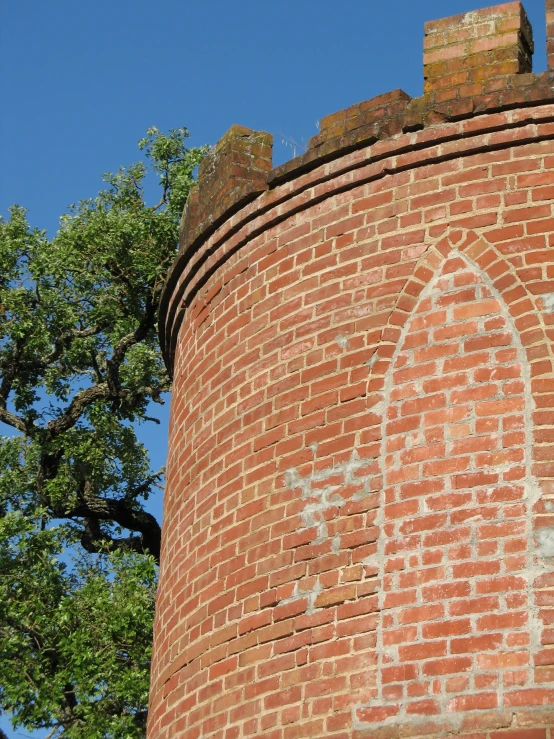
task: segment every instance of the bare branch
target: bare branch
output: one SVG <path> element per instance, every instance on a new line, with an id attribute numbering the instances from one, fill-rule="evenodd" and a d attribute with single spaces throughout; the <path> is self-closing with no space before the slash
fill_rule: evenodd
<path id="1" fill-rule="evenodd" d="M 156 205 L 151 207 L 150 210 L 153 212 L 157 211 L 160 208 L 167 203 L 166 194 L 166 193 L 165 189 L 161 199 Z"/>
<path id="2" fill-rule="evenodd" d="M 170 188 L 169 173 L 167 166 L 164 171 L 164 177 L 163 190 L 161 199 L 158 204 L 150 208 L 151 213 L 156 211 L 165 204 L 167 204 L 167 196 Z"/>
<path id="3" fill-rule="evenodd" d="M 60 728 L 61 724 L 56 724 L 52 730 L 46 735 L 45 739 L 53 739 L 53 738 L 57 733 Z"/>
<path id="4" fill-rule="evenodd" d="M 165 467 L 161 467 L 157 472 L 153 473 L 146 478 L 143 483 L 135 487 L 128 490 L 125 497 L 128 499 L 136 499 L 136 497 L 145 493 L 151 485 L 157 485 L 159 481 L 165 473 Z"/>

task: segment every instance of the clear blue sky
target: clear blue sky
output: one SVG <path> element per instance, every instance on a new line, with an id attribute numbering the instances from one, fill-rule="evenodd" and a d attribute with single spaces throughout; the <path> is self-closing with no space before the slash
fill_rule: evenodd
<path id="1" fill-rule="evenodd" d="M 163 130 L 184 125 L 191 131 L 191 144 L 215 143 L 234 122 L 275 134 L 274 163 L 279 164 L 292 156 L 292 149 L 280 143 L 284 135 L 301 143 L 316 133 L 316 123 L 321 117 L 399 86 L 414 97 L 423 93 L 422 54 L 423 22 L 495 4 L 484 0 L 394 0 L 382 3 L 375 0 L 283 0 L 274 3 L 255 0 L 171 0 L 155 3 L 142 0 L 97 0 L 87 3 L 64 0 L 19 0 L 3 3 L 0 30 L 0 68 L 2 111 L 0 115 L 0 212 L 16 201 L 29 209 L 31 223 L 54 233 L 67 204 L 94 195 L 101 186 L 101 174 L 140 158 L 135 144 L 151 124 Z M 535 72 L 546 69 L 544 0 L 523 0 L 535 32 Z M 167 411 L 163 413 L 164 426 L 142 431 L 156 466 L 165 463 Z M 10 738 L 30 735 L 12 731 L 5 717 L 0 717 L 0 725 Z M 153 501 L 153 512 L 161 514 L 161 501 Z"/>

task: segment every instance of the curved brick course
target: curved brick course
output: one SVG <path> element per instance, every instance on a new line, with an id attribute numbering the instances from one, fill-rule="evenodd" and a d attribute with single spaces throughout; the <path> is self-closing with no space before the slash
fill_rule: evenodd
<path id="1" fill-rule="evenodd" d="M 217 148 L 184 215 L 181 249 L 166 288 L 161 316 L 162 342 L 174 376 L 162 562 L 155 632 L 149 737 L 374 738 L 461 736 L 473 739 L 552 739 L 554 735 L 554 371 L 554 74 L 528 74 L 532 41 L 521 4 L 510 3 L 427 26 L 426 96 L 414 102 L 399 91 L 328 117 L 307 156 L 269 172 L 267 136 L 235 127 Z"/>

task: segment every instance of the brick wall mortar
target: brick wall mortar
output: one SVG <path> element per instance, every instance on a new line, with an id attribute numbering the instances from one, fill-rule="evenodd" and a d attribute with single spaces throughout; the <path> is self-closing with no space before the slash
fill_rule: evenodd
<path id="1" fill-rule="evenodd" d="M 230 739 L 263 735 L 267 739 L 437 739 L 446 735 L 478 739 L 554 739 L 554 421 L 554 104 L 513 97 L 514 109 L 452 121 L 436 118 L 418 131 L 389 131 L 372 138 L 357 124 L 386 114 L 387 105 L 411 115 L 415 104 L 399 91 L 329 119 L 310 156 L 260 178 L 267 160 L 254 162 L 260 195 L 253 195 L 245 169 L 235 185 L 243 204 L 225 219 L 219 213 L 173 272 L 162 317 L 175 346 L 162 560 L 153 659 L 148 739 Z M 433 619 L 397 635 L 406 606 L 385 598 L 414 588 L 418 598 L 434 597 L 417 582 L 432 570 L 445 594 L 459 576 L 448 558 L 441 574 L 430 549 L 397 569 L 388 542 L 402 526 L 434 525 L 438 535 L 448 531 L 451 502 L 431 514 L 406 508 L 397 524 L 390 507 L 416 472 L 399 456 L 385 462 L 386 414 L 404 413 L 400 384 L 390 380 L 403 353 L 420 351 L 411 324 L 436 280 L 441 300 L 450 289 L 439 273 L 460 258 L 496 300 L 509 327 L 505 339 L 496 314 L 477 323 L 475 349 L 510 372 L 509 350 L 525 371 L 525 440 L 517 440 L 516 411 L 501 413 L 521 391 L 503 379 L 509 403 L 498 406 L 498 418 L 508 418 L 496 458 L 470 456 L 462 475 L 514 475 L 504 486 L 516 495 L 522 449 L 526 455 L 527 500 L 481 505 L 494 517 L 472 565 L 485 563 L 490 540 L 493 578 L 523 575 L 525 590 L 503 593 L 484 617 L 472 615 L 467 624 L 475 631 L 497 623 L 484 658 L 498 660 L 498 667 L 476 670 L 467 683 L 452 673 L 421 686 L 431 653 L 421 652 L 417 686 L 406 677 L 387 684 L 384 639 L 393 639 L 392 666 L 414 665 L 415 653 L 404 647 L 429 648 L 466 637 L 428 628 Z M 255 159 L 256 134 L 242 129 L 225 144 L 231 158 L 246 144 Z M 519 631 L 494 620 L 520 611 L 525 591 L 530 608 Z M 527 632 L 533 639 L 525 666 L 508 663 Z M 437 478 L 451 485 L 450 463 L 460 456 L 445 450 Z M 422 419 L 438 411 L 420 404 L 439 401 L 418 391 L 413 398 Z M 405 713 L 389 713 L 402 690 L 408 697 Z M 504 541 L 501 526 L 515 522 L 525 527 Z M 484 588 L 488 574 L 467 576 L 471 587 Z M 539 89 L 529 75 L 518 75 L 526 92 Z M 369 722 L 371 709 L 385 709 L 377 724 Z M 472 378 L 460 392 L 473 393 L 480 385 Z M 343 125 L 349 129 L 342 139 L 332 138 Z M 437 622 L 451 629 L 446 612 Z M 468 557 L 462 541 L 458 558 Z M 467 499 L 467 489 L 451 483 Z"/>
<path id="2" fill-rule="evenodd" d="M 410 268 L 410 273 L 416 273 L 424 264 L 423 260 L 431 245 L 436 242 L 437 236 L 444 232 L 444 226 L 440 224 L 444 222 L 444 218 L 437 221 L 430 221 L 428 226 L 424 231 L 423 241 L 421 246 L 403 246 L 397 247 L 401 250 L 406 249 L 413 249 L 416 256 L 416 264 Z M 334 351 L 339 352 L 338 357 L 343 355 L 348 356 L 352 351 L 356 351 L 355 347 L 357 333 L 352 334 L 348 324 L 339 321 L 331 333 L 323 346 L 335 347 Z M 533 145 L 526 145 L 520 150 L 515 158 L 511 155 L 507 157 L 504 156 L 499 160 L 497 155 L 488 158 L 486 167 L 480 176 L 484 178 L 484 182 L 494 182 L 495 178 L 492 175 L 492 168 L 504 168 L 507 166 L 511 170 L 510 162 L 517 162 L 520 168 L 522 163 L 529 161 L 529 152 L 533 151 Z M 176 388 L 174 402 L 175 404 L 175 398 L 178 398 L 178 404 L 182 406 L 182 401 L 186 396 L 192 400 L 194 396 L 194 390 L 190 388 L 183 397 L 179 388 L 181 382 L 185 380 L 186 371 L 185 366 L 191 360 L 186 358 L 187 353 L 190 358 L 194 358 L 194 353 L 193 348 L 194 344 L 190 343 L 190 339 L 183 335 L 181 347 L 185 354 L 178 357 L 179 366 L 182 366 L 183 369 L 176 374 Z M 501 246 L 505 243 L 509 246 L 511 242 L 509 240 L 505 242 L 497 240 L 497 236 L 499 229 L 510 228 L 509 221 L 506 226 L 501 226 L 503 215 L 504 210 L 489 206 L 475 212 L 475 215 L 471 214 L 471 218 L 481 218 L 483 214 L 490 215 L 494 215 L 494 222 L 482 229 L 484 233 L 491 233 L 496 238 L 495 242 Z M 169 529 L 175 531 L 172 537 L 171 552 L 174 552 L 168 560 L 173 562 L 178 553 L 181 546 L 179 538 L 175 538 L 175 533 L 182 530 L 182 527 L 186 521 L 193 514 L 192 510 L 188 510 L 179 502 L 181 498 L 177 497 L 175 500 L 176 511 L 180 508 L 179 520 L 183 522 L 178 524 L 178 529 L 175 529 L 172 523 Z M 368 365 L 368 370 L 370 369 L 369 364 L 372 364 L 371 368 L 374 372 L 375 379 L 378 379 L 381 370 L 378 365 L 380 361 L 379 357 L 375 353 L 376 342 L 381 346 L 385 347 L 389 346 L 393 347 L 397 339 L 388 345 L 386 341 L 379 344 L 377 336 L 371 340 L 371 344 L 368 348 L 366 357 L 364 360 Z M 524 268 L 523 256 L 528 252 L 514 252 L 509 249 L 505 256 L 512 262 L 508 264 L 508 273 L 516 275 L 518 269 Z M 234 291 L 238 289 L 239 283 L 233 288 L 233 283 L 229 283 L 229 287 L 227 290 L 227 297 L 223 296 L 221 291 L 213 296 L 212 300 L 213 304 L 212 310 L 218 310 L 218 305 L 223 308 L 225 302 L 230 300 L 235 293 Z M 197 337 L 196 352 L 202 346 L 205 340 L 203 337 L 206 330 L 208 330 L 208 326 L 205 318 L 203 322 L 190 324 L 187 330 L 198 332 Z M 402 184 L 398 183 L 396 191 L 398 193 L 401 203 L 403 198 L 410 194 L 408 188 L 412 186 L 419 186 L 419 182 L 426 183 L 427 179 L 419 180 L 414 180 L 408 179 Z M 506 176 L 506 180 L 501 180 L 503 183 L 501 192 L 504 192 L 504 198 L 510 198 L 517 194 L 516 179 L 513 180 L 513 189 L 508 188 L 509 183 L 508 178 L 514 176 L 510 174 Z M 175 434 L 179 435 L 183 433 L 186 435 L 187 422 L 184 418 L 179 421 L 175 418 L 173 422 L 173 433 L 175 439 Z M 235 274 L 234 280 L 236 281 L 240 274 L 236 270 L 236 265 L 240 263 L 240 253 L 228 260 L 227 267 L 230 273 Z M 179 473 L 180 480 L 179 487 L 185 481 L 189 475 L 189 467 L 179 464 L 176 469 Z M 403 296 L 406 292 L 402 292 L 396 296 L 394 305 L 389 305 L 388 311 L 395 312 L 404 299 Z M 205 367 L 214 366 L 216 354 L 208 354 L 202 361 Z M 324 307 L 327 299 L 323 296 L 320 301 L 310 302 L 306 305 L 312 306 L 309 310 L 316 310 L 318 306 Z M 542 159 L 539 159 L 537 164 L 531 172 L 536 172 L 540 181 L 541 173 L 545 171 L 541 166 Z M 310 448 L 308 450 L 310 458 L 314 458 L 314 450 L 313 441 L 306 437 L 305 440 Z M 222 354 L 217 351 L 217 345 L 213 344 L 212 352 L 215 351 L 219 356 L 219 362 L 225 365 L 225 353 Z M 278 368 L 284 360 L 279 358 L 281 354 L 277 354 L 270 365 Z M 171 470 L 172 462 L 170 456 L 169 465 L 169 472 L 170 478 L 169 483 L 172 487 L 177 484 L 174 480 L 173 474 Z M 170 587 L 178 592 L 181 588 L 179 581 L 173 577 Z M 361 188 L 357 195 L 360 201 L 368 197 L 368 192 L 367 194 L 365 185 L 363 191 Z M 305 347 L 297 357 L 300 358 L 307 356 L 312 351 L 314 347 L 311 349 Z M 254 289 L 258 279 L 256 271 L 252 271 L 249 279 L 253 281 L 252 284 Z M 268 305 L 268 310 L 281 310 L 285 304 L 280 300 L 272 309 Z M 523 206 L 523 202 L 518 202 L 508 208 L 507 213 Z M 548 157 L 549 148 L 545 148 L 543 143 L 541 157 Z M 427 175 L 430 181 L 433 179 L 435 172 L 431 166 Z M 532 204 L 531 195 L 530 189 L 525 199 L 528 206 Z M 334 207 L 340 209 L 342 206 L 342 200 L 340 198 L 334 202 Z M 301 477 L 305 478 L 307 471 L 300 467 L 297 468 Z M 224 459 L 226 453 L 222 456 L 217 454 L 213 459 L 212 464 L 217 464 L 217 458 Z M 325 466 L 317 468 L 322 470 L 329 468 L 329 464 L 325 462 L 325 456 L 321 460 Z M 472 177 L 469 181 L 469 185 L 464 183 L 461 187 L 474 187 L 471 183 L 476 181 Z M 406 290 L 410 291 L 409 284 L 404 277 L 402 283 Z M 166 509 L 166 521 L 171 521 L 170 509 Z M 316 456 L 322 450 L 323 446 L 321 443 L 315 449 Z M 445 172 L 440 176 L 447 177 L 453 177 L 453 172 Z M 525 167 L 522 174 L 517 176 L 524 177 L 535 176 L 526 173 Z M 548 314 L 545 314 L 545 329 L 548 330 Z M 237 405 L 235 400 L 229 408 L 239 408 L 240 403 Z M 234 345 L 229 345 L 230 351 L 236 354 L 236 349 Z M 353 255 L 350 263 L 357 263 L 356 260 L 360 258 Z M 358 448 L 361 440 L 359 438 L 355 440 L 354 446 Z M 225 385 L 217 384 L 212 386 L 215 391 L 218 387 L 223 388 Z M 269 474 L 269 478 L 264 477 L 260 484 L 263 484 L 263 479 L 271 479 L 272 473 L 268 471 L 265 475 Z M 277 274 L 270 278 L 268 282 L 263 284 L 272 284 L 272 280 L 276 278 Z M 313 217 L 320 217 L 318 214 L 326 211 L 320 211 L 318 208 Z M 335 377 L 340 377 L 340 369 L 337 374 L 333 374 L 329 375 L 330 378 Z M 473 170 L 477 165 L 477 158 L 485 155 L 476 155 Z M 334 242 L 338 239 L 344 238 L 342 235 L 332 237 Z M 189 371 L 188 376 L 197 376 L 196 370 L 192 370 L 192 375 Z M 214 420 L 225 415 L 221 413 L 214 416 Z M 409 229 L 407 233 L 416 233 L 418 230 Z M 322 268 L 321 275 L 329 267 L 324 267 L 322 262 Z M 205 290 L 213 292 L 209 283 Z M 206 513 L 197 513 L 199 522 L 201 517 Z M 279 259 L 286 259 L 286 252 L 279 257 Z M 260 376 L 258 373 L 251 376 L 252 380 Z M 258 334 L 253 334 L 250 340 L 254 342 L 255 338 Z M 296 361 L 293 355 L 288 361 L 292 362 Z M 222 330 L 228 323 L 223 322 L 221 326 Z M 287 596 L 283 600 L 293 597 L 292 593 Z M 488 197 L 486 194 L 484 195 L 477 195 L 474 197 Z M 499 258 L 501 261 L 506 258 L 499 254 Z M 387 329 L 380 329 L 379 336 Z M 351 450 L 348 451 L 347 460 L 351 455 Z M 496 177 L 505 177 L 497 172 Z M 272 402 L 272 412 L 275 412 L 275 407 Z M 348 277 L 343 277 L 338 280 L 351 279 Z M 551 345 L 549 347 L 550 357 L 552 354 Z M 179 647 L 175 652 L 176 657 L 179 653 Z M 301 255 L 302 251 L 297 251 L 293 252 Z M 166 529 L 165 539 L 167 542 L 167 533 L 168 529 Z M 185 577 L 186 567 L 183 571 L 183 577 Z M 290 468 L 290 465 L 285 467 L 283 471 Z M 255 317 L 256 316 L 265 314 L 254 313 Z M 338 460 L 336 461 L 338 465 L 343 464 Z M 183 452 L 181 450 L 178 456 L 182 456 Z M 358 272 L 360 275 L 359 268 L 360 264 L 358 261 Z M 290 404 L 285 404 L 284 408 L 290 406 Z M 541 236 L 540 238 L 544 240 L 547 237 Z M 173 666 L 177 669 L 178 662 Z M 404 177 L 404 175 L 398 175 L 395 177 Z M 374 196 L 369 192 L 369 198 Z M 366 432 L 362 431 L 356 433 L 362 434 Z M 283 231 L 283 235 L 286 235 L 287 231 Z M 389 238 L 386 234 L 382 238 Z M 319 459 L 315 458 L 319 466 Z M 287 344 L 286 351 L 288 352 L 289 348 Z M 529 255 L 532 256 L 533 252 L 532 250 Z M 537 304 L 540 308 L 540 300 Z M 368 385 L 371 381 L 368 377 Z M 169 638 L 169 632 L 165 639 Z M 373 401 L 372 411 L 375 403 Z M 264 269 L 271 269 L 269 266 Z M 417 197 L 421 196 L 413 193 Z M 409 210 L 404 211 L 409 214 Z M 384 255 L 389 250 L 385 250 Z M 296 600 L 301 600 L 297 596 Z M 178 700 L 175 705 L 179 705 Z M 467 171 L 472 172 L 471 168 Z M 366 259 L 371 257 L 362 257 Z M 260 304 L 256 302 L 255 306 Z M 384 223 L 388 220 L 385 218 Z M 171 443 L 173 448 L 174 442 Z M 319 258 L 323 259 L 323 255 Z M 294 403 L 294 399 L 290 402 Z M 199 504 L 202 499 L 200 497 Z M 381 221 L 376 221 L 377 224 Z M 328 284 L 332 284 L 333 280 L 332 281 Z M 424 285 L 424 282 L 419 283 Z M 181 581 L 186 583 L 186 580 Z M 284 287 L 285 290 L 289 288 Z M 388 324 L 392 326 L 395 324 Z M 241 274 L 247 274 L 246 272 Z M 232 334 L 228 334 L 230 337 Z M 263 465 L 260 469 L 263 469 Z M 426 186 L 424 189 L 427 190 Z"/>
<path id="3" fill-rule="evenodd" d="M 541 499 L 542 493 L 536 480 L 531 473 L 533 440 L 532 435 L 532 414 L 534 407 L 528 363 L 518 332 L 509 313 L 505 310 L 503 314 L 510 327 L 518 351 L 518 360 L 521 364 L 525 380 L 525 424 L 526 471 L 525 478 L 527 507 L 529 511 L 526 522 L 526 536 L 528 543 L 528 556 L 533 557 L 534 564 L 526 566 L 527 593 L 530 610 L 531 640 L 529 647 L 530 654 L 534 655 L 540 649 L 543 624 L 533 597 L 533 584 L 538 577 L 549 570 L 544 559 L 533 556 L 537 548 L 532 527 L 532 519 L 530 512 Z M 377 683 L 380 693 L 379 697 L 367 705 L 363 704 L 352 707 L 353 727 L 362 730 L 376 731 L 380 726 L 390 724 L 396 726 L 400 723 L 409 723 L 411 727 L 428 724 L 428 717 L 406 716 L 405 711 L 401 711 L 402 718 L 397 714 L 374 723 L 358 719 L 358 711 L 374 706 L 379 707 L 383 704 L 382 690 L 383 686 L 378 675 Z M 381 496 L 379 509 L 380 513 L 375 522 L 380 528 L 379 548 L 375 560 L 379 567 L 378 579 L 382 582 L 385 576 L 384 568 L 387 561 L 384 548 L 386 539 L 383 534 L 384 512 L 386 505 L 384 486 L 381 491 Z M 493 297 L 503 305 L 502 298 L 486 274 L 473 264 L 461 253 L 453 249 L 451 253 L 461 258 L 470 269 L 476 270 Z M 401 331 L 391 362 L 391 369 L 402 349 L 407 336 L 412 326 L 409 319 Z M 393 380 L 393 372 L 389 369 L 386 374 L 386 380 L 384 390 L 384 407 L 389 407 L 391 394 L 396 386 Z M 419 300 L 423 301 L 435 291 L 439 273 L 438 267 L 434 277 L 423 291 Z M 452 716 L 450 730 L 458 734 L 461 730 L 464 718 L 462 714 Z M 447 699 L 439 700 L 442 716 L 449 716 Z M 383 415 L 382 430 L 383 446 L 387 441 L 388 437 L 386 432 L 387 418 Z M 379 607 L 382 615 L 386 611 L 383 601 L 385 593 L 380 587 Z M 383 655 L 382 631 L 378 630 L 377 651 Z M 381 454 L 381 466 L 384 479 L 386 475 L 385 463 L 386 450 L 384 447 Z M 501 688 L 498 687 L 499 705 L 503 706 Z M 525 687 L 532 688 L 534 682 L 530 676 Z M 474 465 L 465 471 L 475 473 L 479 471 Z M 475 384 L 464 385 L 466 389 L 476 388 Z M 424 640 L 419 636 L 415 643 L 424 644 Z M 432 569 L 435 565 L 429 564 L 427 568 Z M 500 613 L 507 612 L 503 608 Z"/>

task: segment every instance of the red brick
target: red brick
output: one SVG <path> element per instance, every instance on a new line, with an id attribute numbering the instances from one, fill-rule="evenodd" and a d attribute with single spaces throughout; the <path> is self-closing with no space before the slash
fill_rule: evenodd
<path id="1" fill-rule="evenodd" d="M 262 736 L 272 739 L 404 739 L 456 734 L 468 739 L 547 739 L 553 723 L 554 582 L 546 571 L 532 582 L 540 551 L 528 542 L 530 530 L 554 525 L 544 501 L 554 498 L 552 356 L 554 321 L 540 296 L 554 292 L 554 242 L 552 125 L 547 78 L 524 70 L 526 22 L 519 3 L 509 3 L 429 24 L 426 45 L 426 96 L 410 103 L 401 90 L 328 117 L 306 154 L 269 175 L 268 141 L 238 128 L 207 159 L 184 216 L 181 255 L 165 291 L 160 323 L 174 375 L 162 559 L 152 673 L 149 739 Z M 528 462 L 544 497 L 533 507 L 524 493 Z M 554 8 L 548 0 L 551 43 Z"/>
<path id="2" fill-rule="evenodd" d="M 420 644 L 406 645 L 399 645 L 398 650 L 400 660 L 404 662 L 417 661 L 445 656 L 447 651 L 447 641 L 434 641 Z"/>
<path id="3" fill-rule="evenodd" d="M 494 634 L 490 635 L 475 636 L 464 638 L 452 639 L 450 643 L 451 654 L 461 654 L 475 652 L 480 652 L 498 649 L 502 642 L 502 636 L 499 634 Z"/>
<path id="4" fill-rule="evenodd" d="M 423 663 L 422 670 L 423 675 L 431 677 L 439 675 L 443 675 L 467 672 L 472 670 L 473 662 L 472 657 L 445 657 L 441 659 L 427 661 Z"/>
<path id="5" fill-rule="evenodd" d="M 458 697 L 453 699 L 449 702 L 447 707 L 449 711 L 465 711 L 480 710 L 494 708 L 498 705 L 498 698 L 497 693 L 477 693 L 477 694 Z"/>

